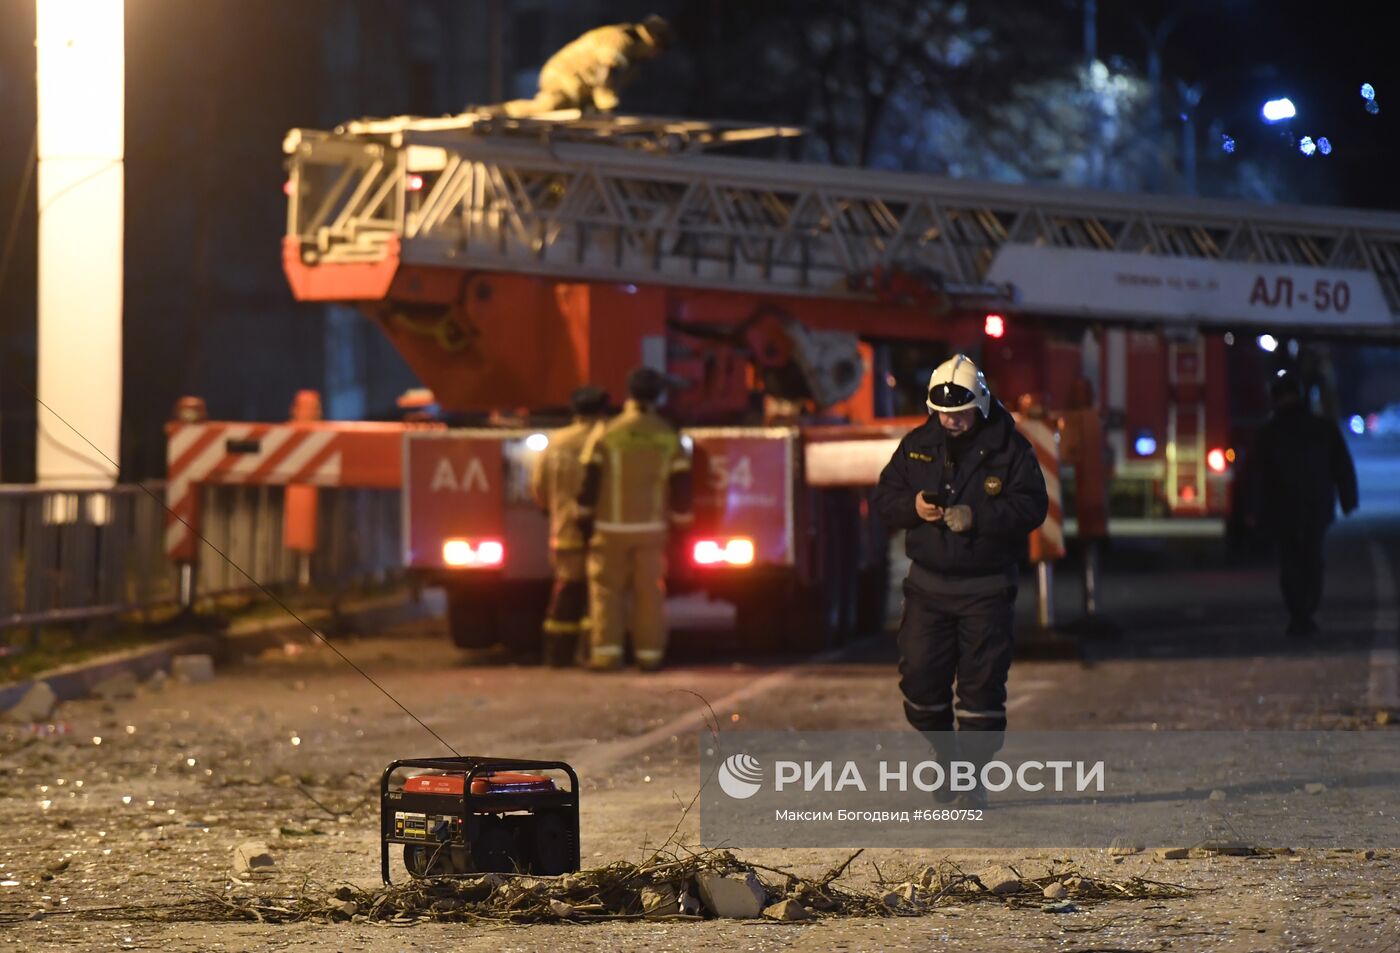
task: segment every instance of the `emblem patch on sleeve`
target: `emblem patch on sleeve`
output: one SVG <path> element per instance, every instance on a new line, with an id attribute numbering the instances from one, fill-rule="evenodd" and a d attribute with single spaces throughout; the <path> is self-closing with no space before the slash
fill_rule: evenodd
<path id="1" fill-rule="evenodd" d="M 1003 482 L 1001 478 L 997 476 L 988 476 L 984 481 L 983 487 L 986 495 L 992 497 L 999 495 L 1003 488 Z"/>
<path id="2" fill-rule="evenodd" d="M 925 462 L 932 462 L 934 458 L 932 456 L 915 451 L 908 451 L 907 454 L 910 459 Z"/>

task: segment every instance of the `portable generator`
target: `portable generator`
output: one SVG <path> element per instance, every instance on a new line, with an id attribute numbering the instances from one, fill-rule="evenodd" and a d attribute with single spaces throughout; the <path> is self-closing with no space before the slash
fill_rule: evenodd
<path id="1" fill-rule="evenodd" d="M 580 869 L 578 779 L 572 767 L 564 762 L 471 757 L 396 760 L 388 765 L 381 778 L 381 874 L 385 884 L 391 883 L 390 845 L 402 844 L 405 868 L 412 877 L 458 876 L 489 872 L 512 872 L 555 875 Z M 567 778 L 567 789 L 559 786 Z"/>

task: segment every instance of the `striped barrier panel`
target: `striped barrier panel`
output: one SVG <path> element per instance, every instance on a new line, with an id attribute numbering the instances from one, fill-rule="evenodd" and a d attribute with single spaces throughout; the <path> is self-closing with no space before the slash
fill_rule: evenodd
<path id="1" fill-rule="evenodd" d="M 1059 450 L 1056 430 L 1046 421 L 1016 413 L 1014 417 L 1017 429 L 1032 445 L 1043 475 L 1049 501 L 1048 513 L 1045 522 L 1030 536 L 1030 559 L 1037 563 L 1061 559 L 1065 554 L 1062 496 L 1059 472 Z"/>
<path id="2" fill-rule="evenodd" d="M 293 485 L 395 489 L 402 484 L 402 439 L 406 426 L 398 423 L 325 423 L 257 424 L 218 422 L 173 422 L 167 425 L 166 554 L 174 562 L 194 561 L 199 520 L 199 487 L 204 484 Z"/>

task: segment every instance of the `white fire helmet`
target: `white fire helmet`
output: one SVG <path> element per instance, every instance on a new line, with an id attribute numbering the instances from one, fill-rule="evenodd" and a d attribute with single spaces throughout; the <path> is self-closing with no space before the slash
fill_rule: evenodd
<path id="1" fill-rule="evenodd" d="M 936 367 L 930 378 L 926 405 L 930 414 L 941 412 L 952 413 L 976 407 L 985 419 L 990 413 L 991 395 L 984 376 L 970 358 L 962 354 L 958 354 Z"/>

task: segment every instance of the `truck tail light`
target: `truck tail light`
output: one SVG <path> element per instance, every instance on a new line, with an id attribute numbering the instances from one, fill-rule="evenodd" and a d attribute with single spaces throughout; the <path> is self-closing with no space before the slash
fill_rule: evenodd
<path id="1" fill-rule="evenodd" d="M 1003 315 L 995 313 L 990 313 L 985 316 L 984 323 L 984 332 L 986 336 L 995 339 L 999 339 L 1003 337 L 1006 331 L 1006 323 Z"/>
<path id="2" fill-rule="evenodd" d="M 479 540 L 457 539 L 448 539 L 443 544 L 443 560 L 447 566 L 457 568 L 498 568 L 504 563 L 504 547 L 502 541 L 491 539 Z"/>
<path id="3" fill-rule="evenodd" d="M 405 184 L 406 191 L 413 192 L 421 191 L 424 186 L 424 181 L 422 176 L 417 174 L 410 174 L 406 177 Z"/>
<path id="4" fill-rule="evenodd" d="M 1229 463 L 1227 451 L 1221 448 L 1214 448 L 1209 451 L 1207 455 L 1207 466 L 1213 473 L 1222 474 L 1227 470 Z"/>
<path id="5" fill-rule="evenodd" d="M 727 565 L 732 566 L 750 566 L 755 560 L 755 549 L 753 541 L 747 538 L 731 538 L 729 539 L 703 539 L 695 541 L 693 548 L 693 561 L 699 566 Z"/>

